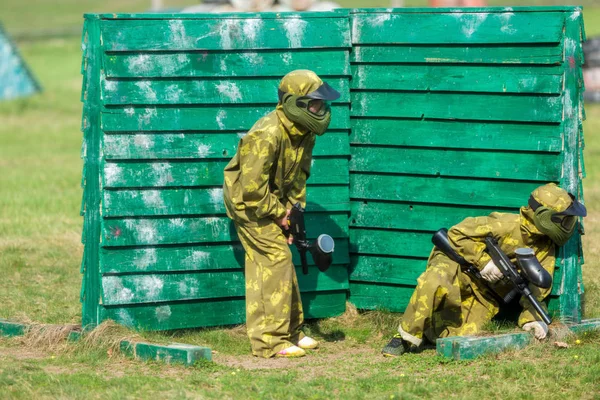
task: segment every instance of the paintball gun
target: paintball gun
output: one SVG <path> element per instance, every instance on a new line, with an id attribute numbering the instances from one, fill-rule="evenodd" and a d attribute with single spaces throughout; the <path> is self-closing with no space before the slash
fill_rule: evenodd
<path id="1" fill-rule="evenodd" d="M 508 304 L 519 294 L 526 297 L 546 324 L 551 324 L 551 319 L 534 296 L 529 288 L 529 283 L 541 288 L 547 289 L 552 286 L 552 278 L 548 272 L 542 267 L 531 248 L 520 248 L 515 251 L 521 272 L 519 272 L 509 258 L 500 248 L 496 239 L 490 236 L 485 237 L 486 251 L 507 280 L 511 282 L 514 287 L 508 294 L 503 297 L 499 295 L 492 289 L 492 292 L 499 301 Z M 448 238 L 447 229 L 443 228 L 435 233 L 432 238 L 432 243 L 441 251 L 451 259 L 461 265 L 465 272 L 479 280 L 483 280 L 477 268 L 470 264 L 452 248 Z"/>
<path id="2" fill-rule="evenodd" d="M 334 241 L 332 237 L 322 233 L 315 242 L 311 243 L 307 240 L 304 218 L 304 210 L 300 203 L 296 203 L 292 208 L 288 219 L 290 228 L 289 230 L 283 232 L 288 236 L 292 234 L 294 243 L 300 254 L 303 274 L 308 274 L 308 267 L 306 255 L 307 251 L 310 252 L 315 263 L 321 272 L 327 271 L 332 262 L 332 256 L 334 249 Z"/>

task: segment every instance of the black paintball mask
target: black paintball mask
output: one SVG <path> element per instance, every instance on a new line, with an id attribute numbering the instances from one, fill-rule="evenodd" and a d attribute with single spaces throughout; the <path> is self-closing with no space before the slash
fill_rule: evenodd
<path id="1" fill-rule="evenodd" d="M 537 228 L 543 233 L 550 237 L 558 246 L 562 246 L 567 242 L 574 232 L 577 225 L 577 217 L 583 217 L 587 216 L 587 211 L 584 205 L 577 200 L 571 193 L 569 193 L 572 203 L 566 210 L 559 212 L 549 207 L 544 206 L 540 203 L 531 195 L 528 201 L 528 204 L 534 212 L 533 220 Z"/>
<path id="2" fill-rule="evenodd" d="M 279 102 L 281 103 L 285 114 L 291 121 L 298 124 L 321 136 L 327 129 L 331 120 L 331 108 L 329 102 L 336 100 L 340 97 L 340 93 L 324 82 L 319 88 L 305 95 L 296 95 L 285 92 L 280 89 L 278 91 Z M 315 102 L 323 102 L 319 109 L 313 111 Z"/>

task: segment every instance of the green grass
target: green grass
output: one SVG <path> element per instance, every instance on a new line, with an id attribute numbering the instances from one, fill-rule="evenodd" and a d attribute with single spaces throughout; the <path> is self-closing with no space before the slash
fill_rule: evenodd
<path id="1" fill-rule="evenodd" d="M 2 398 L 148 398 L 155 395 L 164 398 L 350 398 L 403 399 L 439 397 L 478 398 L 600 398 L 600 335 L 589 334 L 566 339 L 571 348 L 559 349 L 550 342 L 529 347 L 523 351 L 485 357 L 471 362 L 449 362 L 438 358 L 432 350 L 392 360 L 382 358 L 378 353 L 395 329 L 399 316 L 383 312 L 374 312 L 356 316 L 352 315 L 310 323 L 306 332 L 324 341 L 321 349 L 300 360 L 260 360 L 249 357 L 249 344 L 242 328 L 190 330 L 165 333 L 140 333 L 143 339 L 163 343 L 176 341 L 212 347 L 217 364 L 202 363 L 192 368 L 132 361 L 111 350 L 108 344 L 72 344 L 52 350 L 24 343 L 21 339 L 0 338 L 0 391 Z M 19 43 L 20 50 L 45 89 L 43 94 L 27 99 L 0 104 L 0 269 L 2 276 L 0 287 L 0 317 L 31 320 L 49 323 L 79 323 L 81 318 L 81 306 L 79 302 L 81 249 L 80 184 L 82 163 L 79 157 L 81 143 L 80 62 L 79 37 Z M 586 286 L 585 316 L 600 316 L 600 193 L 600 105 L 587 106 L 585 199 L 590 213 L 586 221 L 584 281 Z M 31 2 L 4 0 L 2 19 L 12 32 L 25 32 L 25 27 L 36 29 L 79 26 L 83 11 L 140 11 L 150 2 L 89 1 Z M 600 34 L 600 6 L 584 11 L 588 35 Z M 490 331 L 504 331 L 510 328 L 501 324 L 491 324 Z M 373 2 L 369 6 L 388 6 L 388 1 Z M 360 6 L 359 2 L 348 2 L 348 6 Z M 119 335 L 131 335 L 135 333 L 119 331 Z M 408 0 L 406 5 L 420 5 Z"/>

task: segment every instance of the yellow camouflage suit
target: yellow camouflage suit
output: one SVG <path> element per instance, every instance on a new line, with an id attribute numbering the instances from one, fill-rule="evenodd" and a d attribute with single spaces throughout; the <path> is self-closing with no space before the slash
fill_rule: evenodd
<path id="1" fill-rule="evenodd" d="M 490 321 L 499 311 L 499 305 L 486 287 L 489 283 L 470 278 L 467 274 L 461 271 L 460 266 L 434 247 L 427 264 L 426 271 L 418 278 L 417 285 L 401 321 L 399 332 L 404 340 L 415 345 L 420 345 L 424 337 L 433 343 L 440 337 L 477 334 L 486 322 Z M 486 217 L 468 218 L 448 230 L 448 236 L 454 249 L 471 264 L 482 270 L 490 260 L 490 256 L 485 252 L 485 237 L 491 235 L 497 239 L 501 248 L 514 263 L 516 259 L 515 250 L 521 247 L 529 247 L 533 249 L 543 268 L 553 275 L 555 263 L 555 246 L 551 239 L 539 231 L 534 224 L 532 219 L 534 212 L 528 207 L 522 207 L 519 214 L 493 213 Z M 540 319 L 528 300 L 522 298 L 520 303 L 523 308 L 518 321 L 519 326 Z M 492 285 L 499 294 L 504 295 L 510 291 L 511 285 L 502 280 Z M 533 294 L 539 301 L 550 293 L 551 289 L 543 289 L 530 285 Z"/>
<path id="2" fill-rule="evenodd" d="M 276 221 L 281 220 L 297 201 L 305 208 L 306 198 L 306 181 L 310 174 L 315 134 L 289 120 L 279 103 L 276 110 L 259 120 L 239 142 L 237 153 L 226 167 L 224 173 L 224 200 L 228 216 L 233 220 L 239 238 L 245 250 L 246 312 L 247 333 L 250 339 L 253 355 L 268 358 L 295 344 L 305 336 L 299 329 L 303 321 L 303 312 L 297 278 L 292 260 L 291 252 L 281 228 Z M 318 88 L 323 83 L 315 73 L 295 76 L 291 73 L 286 76 L 286 92 L 303 96 Z"/>

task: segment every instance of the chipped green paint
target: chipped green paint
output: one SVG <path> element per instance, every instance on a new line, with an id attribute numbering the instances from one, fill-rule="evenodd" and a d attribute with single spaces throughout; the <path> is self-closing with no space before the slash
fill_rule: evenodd
<path id="1" fill-rule="evenodd" d="M 564 141 L 563 162 L 562 176 L 560 182 L 562 186 L 579 198 L 583 198 L 582 182 L 583 176 L 583 162 L 581 150 L 583 146 L 582 118 L 583 110 L 583 80 L 582 73 L 583 57 L 582 42 L 585 38 L 581 8 L 574 8 L 566 19 L 565 28 L 565 34 L 563 39 L 565 51 L 563 63 L 565 88 L 562 98 L 563 102 L 562 124 Z M 581 321 L 581 298 L 584 289 L 582 280 L 581 265 L 583 261 L 579 256 L 582 252 L 581 237 L 577 231 L 574 236 L 561 249 L 557 263 L 562 268 L 557 272 L 561 274 L 559 291 L 552 291 L 561 296 L 555 301 L 551 301 L 549 305 L 550 309 L 558 312 L 562 321 L 569 323 L 577 323 Z"/>
<path id="2" fill-rule="evenodd" d="M 381 200 L 423 203 L 443 204 L 509 208 L 518 208 L 524 204 L 523 193 L 529 193 L 539 186 L 539 182 L 527 182 L 496 180 L 473 180 L 466 178 L 448 178 L 435 175 L 429 176 L 394 175 L 382 175 L 354 172 L 350 176 L 351 199 Z"/>
<path id="3" fill-rule="evenodd" d="M 352 117 L 378 117 L 444 119 L 478 120 L 487 121 L 503 121 L 553 123 L 561 123 L 562 107 L 562 98 L 554 96 L 537 96 L 533 97 L 514 94 L 494 94 L 434 92 L 408 92 L 356 91 L 352 93 Z"/>
<path id="4" fill-rule="evenodd" d="M 158 274 L 130 275 L 118 276 L 110 275 L 102 277 L 102 294 L 103 304 L 107 306 L 196 300 L 207 299 L 216 299 L 226 297 L 243 297 L 245 293 L 245 281 L 243 269 L 237 264 L 229 266 L 236 271 L 229 270 L 187 273 L 183 274 Z M 348 274 L 344 265 L 333 265 L 324 273 L 318 273 L 316 268 L 311 268 L 308 275 L 304 275 L 298 269 L 298 280 L 301 291 L 306 292 L 316 292 L 348 289 Z"/>
<path id="5" fill-rule="evenodd" d="M 120 351 L 129 356 L 142 360 L 148 360 L 161 361 L 170 364 L 179 363 L 188 366 L 192 366 L 198 361 L 203 360 L 212 361 L 212 352 L 210 348 L 200 346 L 178 343 L 173 343 L 166 345 L 138 342 L 122 341 L 120 344 Z"/>
<path id="6" fill-rule="evenodd" d="M 440 338 L 436 342 L 437 355 L 447 358 L 451 358 L 455 360 L 470 360 L 486 354 L 498 353 L 510 349 L 520 349 L 530 344 L 534 339 L 530 333 L 513 333 L 486 337 L 472 337 L 474 336 Z"/>
<path id="7" fill-rule="evenodd" d="M 29 326 L 25 324 L 10 321 L 0 318 L 0 336 L 12 337 L 25 335 L 24 334 L 29 330 Z"/>
<path id="8" fill-rule="evenodd" d="M 559 154 L 547 153 L 538 153 L 534 155 L 521 153 L 496 152 L 490 151 L 484 152 L 476 151 L 470 152 L 463 149 L 450 150 L 446 149 L 396 148 L 382 147 L 382 148 L 354 145 L 350 165 L 350 170 L 359 172 L 394 173 L 400 171 L 405 174 L 435 175 L 495 179 L 508 179 L 545 182 L 558 180 L 562 160 Z M 435 163 L 430 162 L 435 159 Z"/>
<path id="9" fill-rule="evenodd" d="M 451 120 L 375 119 L 367 119 L 361 118 L 351 120 L 352 128 L 350 139 L 352 144 L 359 145 L 363 144 L 410 147 L 432 147 L 448 149 L 511 150 L 519 149 L 524 151 L 545 152 L 552 152 L 559 153 L 562 149 L 562 131 L 559 124 L 547 124 L 539 125 L 504 122 L 493 123 L 489 122 L 470 122 Z"/>
<path id="10" fill-rule="evenodd" d="M 330 132 L 317 140 L 308 188 L 309 235 L 327 232 L 336 238 L 336 260 L 328 274 L 318 275 L 313 265 L 309 276 L 300 278 L 306 317 L 313 318 L 343 313 L 348 289 L 355 306 L 403 311 L 431 249 L 431 232 L 469 216 L 487 214 L 493 210 L 515 212 L 531 190 L 544 181 L 560 182 L 579 191 L 583 168 L 580 156 L 582 140 L 578 111 L 574 111 L 581 88 L 580 65 L 562 54 L 580 56 L 580 9 L 571 7 L 546 8 L 434 9 L 370 9 L 318 14 L 235 14 L 213 15 L 157 14 L 87 15 L 84 33 L 83 81 L 84 178 L 84 283 L 82 291 L 84 321 L 94 324 L 108 318 L 139 329 L 172 329 L 243 323 L 242 254 L 222 205 L 222 169 L 235 151 L 240 138 L 256 121 L 274 108 L 278 80 L 291 69 L 310 67 L 343 93 L 334 105 Z M 581 259 L 579 238 L 566 249 L 565 265 L 559 262 L 550 306 L 577 317 Z"/>
<path id="11" fill-rule="evenodd" d="M 244 261 L 244 252 L 240 243 L 228 244 L 209 244 L 188 246 L 166 247 L 120 248 L 116 247 L 104 248 L 101 253 L 101 273 L 106 274 L 176 272 L 213 271 L 243 269 Z M 336 250 L 333 256 L 333 264 L 344 266 L 349 263 L 349 245 L 347 239 L 338 239 L 335 244 Z M 300 266 L 300 256 L 295 248 L 291 248 L 294 264 Z M 307 260 L 309 266 L 314 265 L 312 257 L 308 256 Z"/>
<path id="12" fill-rule="evenodd" d="M 380 63 L 391 64 L 395 63 L 460 64 L 523 64 L 554 65 L 562 63 L 563 50 L 560 44 L 543 46 L 526 44 L 517 46 L 503 45 L 496 45 L 492 47 L 471 46 L 466 44 L 459 46 L 455 44 L 437 44 L 429 46 L 412 46 L 408 44 L 399 44 L 395 46 L 385 46 L 385 47 L 355 44 L 353 48 L 351 61 L 358 63 Z"/>
<path id="13" fill-rule="evenodd" d="M 261 106 L 244 104 L 233 107 L 226 107 L 214 105 L 185 107 L 159 106 L 141 106 L 115 107 L 105 108 L 102 114 L 102 130 L 110 132 L 163 131 L 183 130 L 204 131 L 238 131 L 249 130 L 257 120 L 274 110 L 274 104 L 270 106 Z M 349 111 L 349 106 L 335 104 L 331 107 L 333 115 L 330 129 L 346 129 L 350 128 Z"/>
<path id="14" fill-rule="evenodd" d="M 562 89 L 562 68 L 558 66 L 537 66 L 533 67 L 506 65 L 480 65 L 474 66 L 458 64 L 450 65 L 438 65 L 434 64 L 418 65 L 374 64 L 359 64 L 352 67 L 353 79 L 353 89 L 386 90 L 436 91 L 472 92 L 560 94 Z"/>
<path id="15" fill-rule="evenodd" d="M 243 260 L 233 227 L 225 215 L 222 198 L 223 169 L 236 150 L 240 139 L 257 120 L 272 111 L 277 101 L 277 85 L 282 76 L 294 68 L 312 68 L 343 94 L 333 106 L 333 116 L 330 132 L 317 140 L 308 191 L 307 219 L 310 238 L 325 231 L 335 237 L 337 246 L 333 267 L 325 274 L 316 274 L 316 267 L 310 266 L 310 275 L 299 277 L 307 316 L 318 317 L 337 315 L 344 311 L 348 281 L 349 246 L 348 242 L 350 127 L 350 34 L 348 12 L 326 14 L 238 15 L 197 15 L 191 20 L 184 14 L 149 18 L 143 15 L 87 15 L 99 26 L 95 66 L 102 66 L 101 74 L 92 76 L 82 67 L 85 80 L 82 98 L 87 107 L 88 87 L 97 87 L 101 140 L 94 138 L 94 145 L 101 153 L 100 170 L 87 177 L 100 182 L 101 206 L 93 210 L 102 233 L 89 257 L 99 257 L 99 272 L 94 277 L 93 288 L 101 292 L 96 311 L 85 315 L 97 324 L 108 317 L 126 325 L 143 329 L 170 329 L 244 323 L 244 307 L 239 300 L 244 295 Z M 83 65 L 89 64 L 90 46 L 85 47 Z M 84 276 L 92 272 L 85 262 Z M 298 253 L 293 249 L 293 259 L 298 262 Z M 90 192 L 85 188 L 85 201 Z"/>
<path id="16" fill-rule="evenodd" d="M 486 215 L 491 211 L 516 212 L 534 188 L 547 180 L 568 185 L 581 181 L 572 175 L 566 182 L 563 173 L 572 170 L 568 165 L 580 150 L 564 144 L 582 138 L 573 130 L 565 134 L 563 111 L 572 107 L 566 101 L 570 92 L 580 90 L 566 72 L 569 62 L 563 55 L 575 44 L 580 45 L 580 11 L 577 7 L 527 8 L 447 9 L 358 9 L 351 12 L 353 49 L 351 55 L 351 126 L 350 194 L 352 205 L 350 224 L 351 262 L 350 271 L 350 301 L 359 307 L 370 309 L 382 307 L 403 312 L 420 272 L 424 270 L 431 246 L 431 233 L 442 227 L 449 227 L 468 216 Z M 550 304 L 561 302 L 564 284 L 576 293 L 581 282 L 567 282 L 559 260 Z M 564 26 L 572 26 L 579 36 L 563 31 Z M 581 74 L 580 65 L 571 63 L 574 73 Z"/>
<path id="17" fill-rule="evenodd" d="M 266 14 L 260 18 L 247 18 L 243 19 L 223 18 L 213 15 L 200 22 L 193 20 L 180 19 L 130 20 L 105 20 L 102 25 L 103 43 L 107 51 L 182 50 L 235 50 L 331 48 L 350 48 L 349 21 L 345 16 L 334 13 L 328 18 L 313 18 L 309 15 L 303 16 L 296 14 L 276 14 L 270 16 Z"/>
<path id="18" fill-rule="evenodd" d="M 225 208 L 222 199 L 222 187 L 207 188 L 183 189 L 179 188 L 169 189 L 139 189 L 104 190 L 103 213 L 106 217 L 129 216 L 199 215 L 204 214 L 225 214 Z M 307 191 L 309 200 L 307 204 L 307 212 L 315 211 L 322 212 L 348 211 L 350 207 L 349 198 L 349 189 L 347 185 L 338 185 L 316 186 L 312 185 L 307 187 Z"/>
<path id="19" fill-rule="evenodd" d="M 220 159 L 231 157 L 235 154 L 240 139 L 247 133 L 242 131 L 235 133 L 175 133 L 167 132 L 158 134 L 150 133 L 122 134 L 112 134 L 104 136 L 104 155 L 106 160 L 131 160 L 142 159 L 146 160 L 165 159 Z M 328 156 L 350 156 L 350 150 L 347 131 L 337 131 L 329 130 L 327 134 L 317 138 L 316 145 L 313 151 L 313 157 Z"/>
<path id="20" fill-rule="evenodd" d="M 225 216 L 215 217 L 176 217 L 171 216 L 158 218 L 133 218 L 105 219 L 102 223 L 102 246 L 170 245 L 175 244 L 231 241 L 236 240 L 237 236 L 231 220 Z M 315 238 L 322 231 L 326 231 L 334 238 L 346 238 L 348 234 L 347 213 L 332 213 L 327 215 L 311 214 L 306 215 L 306 226 L 309 238 Z"/>
<path id="21" fill-rule="evenodd" d="M 218 186 L 223 184 L 223 170 L 229 161 L 220 159 L 199 161 L 194 160 L 186 161 L 164 161 L 148 162 L 142 161 L 110 162 L 103 164 L 103 185 L 107 188 L 158 187 Z M 310 184 L 349 184 L 348 161 L 345 157 L 330 159 L 314 159 L 310 180 Z"/>
<path id="22" fill-rule="evenodd" d="M 127 80 L 104 80 L 102 94 L 105 105 L 152 104 L 241 104 L 276 104 L 279 83 L 280 79 L 246 79 L 242 80 L 238 79 L 226 79 L 208 80 L 204 79 L 170 80 L 152 80 L 148 79 L 131 81 Z M 328 79 L 328 83 L 337 90 L 345 95 L 335 102 L 342 103 L 349 103 L 349 83 L 347 79 Z"/>
<path id="23" fill-rule="evenodd" d="M 203 326 L 217 326 L 243 323 L 245 316 L 245 301 L 243 297 L 237 298 L 224 298 L 170 303 L 158 305 L 150 304 L 110 307 L 103 307 L 101 319 L 111 319 L 120 324 L 137 329 L 150 330 L 161 330 L 182 329 Z M 326 292 L 302 292 L 302 300 L 305 319 L 321 318 L 338 315 L 344 312 L 347 294 L 345 290 Z"/>
<path id="24" fill-rule="evenodd" d="M 564 14 L 555 12 L 521 13 L 510 11 L 499 13 L 490 13 L 485 11 L 477 12 L 471 10 L 457 12 L 417 13 L 398 11 L 393 10 L 380 12 L 376 11 L 369 13 L 357 13 L 353 15 L 352 38 L 353 44 L 439 44 L 460 44 L 464 43 L 473 44 L 554 43 L 560 42 L 565 18 Z"/>
<path id="25" fill-rule="evenodd" d="M 300 52 L 283 50 L 279 51 L 264 50 L 236 52 L 208 51 L 193 52 L 179 51 L 175 53 L 141 52 L 135 54 L 123 53 L 112 53 L 104 57 L 105 72 L 107 78 L 148 78 L 152 77 L 169 78 L 173 77 L 220 78 L 245 77 L 283 77 L 291 68 L 306 69 L 311 69 L 321 76 L 328 77 L 332 76 L 349 75 L 349 54 L 335 49 L 313 49 Z M 325 63 L 315 63 L 314 59 L 329 60 Z"/>

